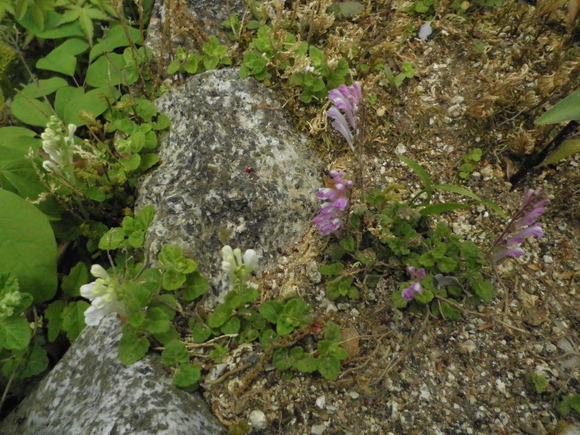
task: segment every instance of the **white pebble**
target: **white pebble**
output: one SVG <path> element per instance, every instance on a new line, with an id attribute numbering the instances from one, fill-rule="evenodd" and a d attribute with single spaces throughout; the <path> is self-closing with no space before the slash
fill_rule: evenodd
<path id="1" fill-rule="evenodd" d="M 249 414 L 249 418 L 251 426 L 257 430 L 261 430 L 266 428 L 267 424 L 267 420 L 265 414 L 260 410 L 254 410 Z"/>

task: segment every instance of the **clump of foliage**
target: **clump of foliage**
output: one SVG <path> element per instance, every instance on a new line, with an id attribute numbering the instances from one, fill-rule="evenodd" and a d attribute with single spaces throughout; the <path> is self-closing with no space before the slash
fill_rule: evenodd
<path id="1" fill-rule="evenodd" d="M 349 65 L 347 59 L 343 57 L 332 63 L 323 51 L 315 46 L 304 41 L 300 41 L 296 35 L 289 31 L 282 29 L 274 29 L 263 22 L 265 16 L 259 11 L 255 11 L 255 20 L 250 20 L 245 27 L 246 31 L 250 32 L 251 36 L 243 53 L 240 70 L 240 77 L 253 77 L 268 84 L 273 76 L 284 80 L 287 76 L 290 84 L 297 86 L 301 89 L 300 100 L 305 103 L 310 103 L 314 100 L 320 100 L 326 97 L 328 91 L 337 87 L 347 79 L 349 72 Z M 241 41 L 242 35 L 242 23 L 237 15 L 233 15 L 221 24 L 227 29 L 231 30 L 230 38 Z"/>
<path id="2" fill-rule="evenodd" d="M 479 148 L 477 148 L 461 156 L 462 163 L 459 168 L 459 177 L 463 179 L 468 179 L 476 168 L 477 168 L 481 159 L 483 151 Z"/>

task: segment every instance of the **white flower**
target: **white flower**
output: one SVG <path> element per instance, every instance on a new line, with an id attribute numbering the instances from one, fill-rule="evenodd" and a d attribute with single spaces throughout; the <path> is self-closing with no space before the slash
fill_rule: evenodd
<path id="1" fill-rule="evenodd" d="M 41 135 L 43 151 L 48 155 L 49 159 L 43 162 L 43 166 L 48 172 L 59 173 L 66 175 L 71 175 L 74 168 L 73 160 L 74 134 L 77 128 L 74 124 L 69 124 L 65 133 L 64 127 L 59 119 L 55 116 L 51 116 L 45 130 Z"/>
<path id="2" fill-rule="evenodd" d="M 97 278 L 95 281 L 81 286 L 80 291 L 81 295 L 91 301 L 91 306 L 85 312 L 85 322 L 87 325 L 94 326 L 98 325 L 105 316 L 111 313 L 124 313 L 124 306 L 118 299 L 113 280 L 102 266 L 94 264 L 91 268 L 91 274 Z"/>
<path id="3" fill-rule="evenodd" d="M 247 277 L 255 267 L 257 263 L 257 254 L 255 250 L 251 249 L 246 250 L 243 256 L 239 248 L 233 249 L 228 245 L 227 245 L 222 248 L 222 260 L 221 267 L 223 271 L 227 273 L 232 283 L 236 282 L 236 273 L 243 283 Z"/>
<path id="4" fill-rule="evenodd" d="M 256 251 L 252 249 L 247 249 L 243 255 L 243 262 L 245 266 L 251 269 L 254 269 L 257 263 L 257 255 Z"/>

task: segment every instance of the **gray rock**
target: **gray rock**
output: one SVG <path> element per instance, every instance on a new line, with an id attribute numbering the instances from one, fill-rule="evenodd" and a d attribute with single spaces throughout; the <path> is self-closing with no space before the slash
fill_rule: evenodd
<path id="1" fill-rule="evenodd" d="M 259 263 L 263 269 L 275 263 L 278 249 L 287 247 L 297 241 L 309 227 L 319 205 L 315 195 L 320 183 L 316 160 L 307 150 L 306 139 L 293 130 L 278 102 L 269 90 L 251 78 L 239 78 L 236 68 L 210 72 L 191 77 L 185 84 L 166 93 L 157 101 L 158 109 L 170 117 L 172 124 L 171 131 L 163 143 L 160 155 L 163 162 L 159 168 L 143 178 L 139 191 L 139 205 L 156 204 L 156 214 L 148 235 L 149 257 L 155 259 L 163 243 L 181 244 L 186 253 L 202 265 L 201 272 L 213 277 L 219 274 L 222 247 L 227 244 L 243 249 L 255 249 L 262 258 Z"/>
<path id="2" fill-rule="evenodd" d="M 99 326 L 86 328 L 55 368 L 41 382 L 34 392 L 25 399 L 16 410 L 0 423 L 0 434 L 51 435 L 63 434 L 104 435 L 115 434 L 148 435 L 152 434 L 183 435 L 195 434 L 210 435 L 225 433 L 223 428 L 212 414 L 203 399 L 197 394 L 191 394 L 174 387 L 155 354 L 127 367 L 121 364 L 117 356 L 118 343 L 121 336 L 119 322 L 114 315 L 103 320 Z"/>

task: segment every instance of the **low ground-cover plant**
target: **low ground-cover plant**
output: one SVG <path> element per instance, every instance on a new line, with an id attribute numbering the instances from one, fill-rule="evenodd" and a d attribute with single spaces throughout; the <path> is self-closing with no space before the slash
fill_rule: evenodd
<path id="1" fill-rule="evenodd" d="M 481 199 L 465 188 L 448 184 L 435 185 L 426 170 L 416 162 L 404 156 L 398 156 L 421 180 L 424 188 L 407 201 L 402 200 L 402 192 L 396 192 L 396 186 L 367 189 L 363 201 L 351 207 L 350 192 L 355 186 L 341 173 L 331 170 L 332 185 L 321 189 L 317 196 L 326 202 L 322 204 L 320 215 L 313 219 L 321 235 L 336 234 L 338 241 L 330 246 L 326 253 L 333 262 L 319 268 L 321 275 L 332 277 L 327 283 L 326 294 L 331 300 L 345 297 L 357 299 L 366 288 L 376 286 L 381 278 L 398 273 L 407 275 L 409 279 L 402 282 L 391 298 L 396 308 L 429 309 L 432 314 L 452 319 L 460 317 L 462 304 L 474 305 L 491 300 L 494 294 L 493 285 L 485 276 L 484 269 L 490 262 L 495 263 L 507 257 L 517 257 L 524 253 L 519 246 L 528 236 L 541 237 L 542 231 L 536 220 L 548 202 L 542 190 L 526 192 L 523 203 L 508 223 L 504 232 L 490 248 L 489 255 L 474 243 L 453 234 L 446 221 L 436 219 L 443 213 L 468 207 L 466 203 L 433 203 L 434 191 L 451 192 L 471 199 L 473 204 L 484 204 L 503 217 L 508 218 L 494 202 Z M 328 94 L 333 105 L 327 114 L 335 121 L 331 124 L 345 139 L 353 152 L 357 152 L 356 141 L 361 139 L 360 114 L 362 99 L 361 85 L 356 83 L 349 87 L 344 85 Z"/>
<path id="2" fill-rule="evenodd" d="M 313 322 L 310 305 L 300 298 L 293 298 L 283 301 L 270 300 L 255 306 L 259 294 L 256 287 L 249 279 L 257 260 L 257 253 L 251 249 L 243 253 L 226 245 L 222 250 L 222 270 L 228 275 L 230 287 L 222 301 L 210 309 L 200 309 L 199 300 L 208 289 L 208 283 L 199 272 L 194 261 L 185 257 L 182 248 L 176 245 L 164 245 L 158 256 L 157 267 L 147 267 L 142 250 L 145 230 L 153 217 L 153 206 L 147 206 L 133 218 L 125 217 L 121 227 L 112 228 L 104 234 L 99 242 L 99 248 L 115 254 L 113 265 L 107 270 L 99 265 L 93 265 L 90 272 L 97 280 L 81 286 L 79 294 L 92 302 L 84 312 L 85 324 L 96 325 L 108 314 L 117 313 L 123 321 L 123 336 L 119 345 L 119 359 L 127 366 L 143 358 L 152 346 L 162 350 L 161 361 L 173 368 L 175 385 L 189 389 L 197 388 L 205 368 L 221 361 L 229 352 L 242 343 L 255 342 L 260 344 L 276 368 L 282 372 L 291 368 L 307 373 L 317 371 L 327 379 L 336 379 L 340 372 L 340 362 L 349 355 L 341 346 L 340 326 L 327 322 L 324 335 L 317 343 L 317 347 L 313 354 L 306 352 L 302 346 L 292 346 L 299 338 L 316 333 L 309 328 Z M 186 338 L 192 341 L 193 345 L 209 349 L 204 355 L 196 351 L 195 358 L 191 357 L 184 342 Z M 178 317 L 186 322 L 190 330 L 185 338 L 175 327 Z"/>
<path id="3" fill-rule="evenodd" d="M 329 91 L 344 83 L 349 74 L 349 65 L 347 59 L 342 57 L 332 63 L 323 51 L 315 46 L 304 41 L 300 41 L 296 35 L 289 31 L 282 29 L 274 29 L 270 26 L 258 20 L 263 15 L 256 13 L 256 20 L 250 20 L 244 28 L 238 16 L 234 15 L 222 23 L 223 27 L 231 31 L 230 37 L 242 43 L 242 30 L 251 32 L 251 37 L 243 53 L 240 68 L 240 77 L 246 77 L 250 76 L 262 81 L 269 81 L 273 77 L 280 79 L 288 79 L 289 84 L 297 86 L 301 89 L 300 100 L 305 103 L 309 103 L 315 100 L 323 100 Z"/>

